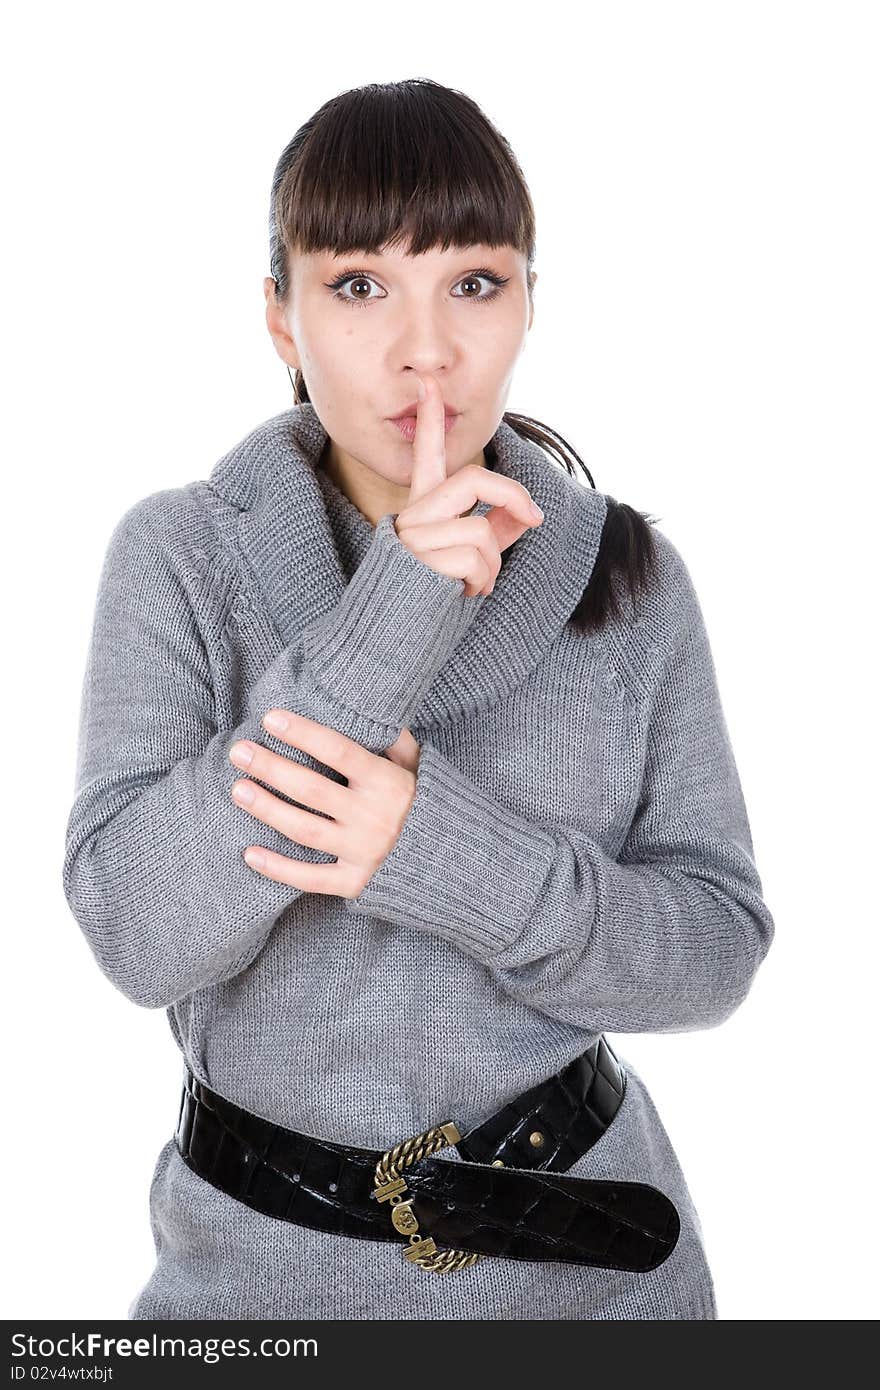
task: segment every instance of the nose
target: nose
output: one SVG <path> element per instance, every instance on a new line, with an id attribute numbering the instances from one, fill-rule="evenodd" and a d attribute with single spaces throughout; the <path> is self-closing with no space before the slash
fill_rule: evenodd
<path id="1" fill-rule="evenodd" d="M 428 374 L 432 375 L 441 389 L 447 377 L 447 369 L 443 366 L 437 366 L 434 362 L 430 365 L 419 365 L 411 362 L 403 367 L 405 377 L 415 393 L 416 389 L 415 376 L 423 377 Z"/>
<path id="2" fill-rule="evenodd" d="M 427 306 L 419 310 L 410 308 L 401 324 L 396 345 L 396 353 L 401 371 L 412 373 L 432 373 L 440 381 L 453 364 L 455 353 L 454 340 L 448 323 L 444 322 L 442 313 L 438 313 L 434 307 Z"/>

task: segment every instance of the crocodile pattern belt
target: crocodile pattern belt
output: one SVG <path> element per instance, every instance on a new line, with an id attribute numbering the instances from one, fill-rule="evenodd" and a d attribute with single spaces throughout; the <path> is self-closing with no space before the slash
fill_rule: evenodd
<path id="1" fill-rule="evenodd" d="M 608 1130 L 622 1102 L 628 1077 L 603 1036 L 553 1076 L 518 1096 L 462 1137 L 451 1120 L 382 1151 L 340 1144 L 284 1128 L 243 1109 L 207 1088 L 187 1066 L 175 1141 L 182 1158 L 193 1171 L 226 1194 L 267 1215 L 296 1224 L 361 1239 L 397 1242 L 413 1265 L 439 1273 L 463 1268 L 486 1256 L 532 1261 L 557 1261 L 643 1272 L 659 1266 L 674 1250 L 680 1227 L 678 1212 L 667 1196 L 648 1184 L 567 1177 L 563 1174 Z M 445 1161 L 432 1154 L 452 1143 L 463 1161 Z"/>

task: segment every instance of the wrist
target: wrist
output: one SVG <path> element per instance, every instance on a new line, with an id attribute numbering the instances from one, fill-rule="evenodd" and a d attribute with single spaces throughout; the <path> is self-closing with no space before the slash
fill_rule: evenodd
<path id="1" fill-rule="evenodd" d="M 473 619 L 479 606 L 465 595 L 465 581 L 436 572 L 406 547 L 397 534 L 394 514 L 386 513 L 378 522 L 371 545 L 335 608 L 307 627 L 304 636 L 304 657 L 318 683 L 338 700 L 375 721 L 400 726 L 406 724 L 436 675 Z"/>

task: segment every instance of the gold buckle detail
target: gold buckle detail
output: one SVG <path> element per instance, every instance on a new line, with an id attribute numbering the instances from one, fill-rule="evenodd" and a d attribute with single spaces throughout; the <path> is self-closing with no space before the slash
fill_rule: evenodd
<path id="1" fill-rule="evenodd" d="M 373 1197 L 380 1202 L 388 1201 L 393 1227 L 408 1238 L 403 1257 L 421 1268 L 436 1273 L 444 1273 L 470 1266 L 482 1257 L 479 1253 L 455 1250 L 439 1250 L 431 1236 L 420 1236 L 418 1222 L 412 1207 L 413 1197 L 403 1197 L 408 1188 L 400 1170 L 461 1139 L 461 1135 L 454 1123 L 450 1121 L 404 1140 L 382 1155 L 375 1169 Z"/>

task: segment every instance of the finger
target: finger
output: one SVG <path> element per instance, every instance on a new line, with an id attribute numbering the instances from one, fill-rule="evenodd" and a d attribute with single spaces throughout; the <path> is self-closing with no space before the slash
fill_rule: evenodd
<path id="1" fill-rule="evenodd" d="M 489 502 L 494 507 L 505 509 L 525 527 L 538 526 L 544 518 L 533 514 L 531 495 L 522 483 L 490 469 L 474 464 L 467 464 L 448 477 L 435 491 L 405 508 L 398 516 L 398 533 L 401 527 L 457 517 L 468 511 L 479 501 Z"/>
<path id="2" fill-rule="evenodd" d="M 417 404 L 416 428 L 412 446 L 412 467 L 409 498 L 407 506 L 441 484 L 447 478 L 445 435 L 445 406 L 440 388 L 433 374 L 429 372 L 415 374 L 425 387 L 425 399 Z"/>
<path id="3" fill-rule="evenodd" d="M 499 552 L 502 553 L 521 537 L 528 528 L 514 518 L 504 509 L 495 507 L 484 514 L 484 518 L 494 530 L 498 546 Z M 488 586 L 484 586 L 478 591 L 484 594 L 491 593 L 497 578 L 497 571 Z"/>
<path id="4" fill-rule="evenodd" d="M 348 788 L 317 771 L 275 752 L 256 742 L 240 739 L 229 748 L 229 757 L 236 769 L 303 804 L 339 819 L 344 815 Z M 238 750 L 244 747 L 251 752 L 251 759 L 247 764 L 238 757 Z"/>
<path id="5" fill-rule="evenodd" d="M 523 524 L 521 520 L 512 516 L 506 508 L 493 507 L 484 514 L 484 518 L 494 531 L 496 541 L 500 552 L 503 552 L 524 534 L 530 527 Z M 540 523 L 532 522 L 532 526 Z"/>
<path id="6" fill-rule="evenodd" d="M 264 728 L 276 738 L 310 754 L 326 766 L 338 771 L 349 780 L 366 772 L 369 762 L 375 755 L 354 740 L 332 728 L 293 711 L 277 708 L 266 711 L 261 721 Z M 285 727 L 275 726 L 276 717 L 284 721 Z"/>
<path id="7" fill-rule="evenodd" d="M 481 592 L 494 582 L 481 553 L 472 546 L 456 546 L 430 551 L 430 566 L 438 573 L 443 574 L 453 579 L 462 579 L 465 584 L 465 597 L 471 597 Z"/>
<path id="8" fill-rule="evenodd" d="M 341 822 L 284 802 L 249 777 L 235 783 L 229 793 L 240 809 L 260 822 L 277 830 L 293 843 L 313 848 L 336 856 L 344 851 L 345 830 Z M 238 793 L 242 787 L 253 796 L 245 804 L 240 800 Z"/>
<path id="9" fill-rule="evenodd" d="M 299 889 L 304 892 L 345 896 L 346 878 L 343 866 L 338 863 L 328 864 L 313 864 L 303 861 L 296 861 L 261 846 L 251 846 L 244 852 L 248 857 L 246 861 L 252 870 L 273 881 Z M 250 857 L 256 852 L 262 859 L 258 864 Z"/>
<path id="10" fill-rule="evenodd" d="M 437 564 L 437 552 L 449 549 L 459 550 L 463 547 L 473 547 L 474 555 L 466 577 L 480 589 L 486 584 L 493 585 L 501 566 L 501 554 L 495 528 L 485 514 L 423 524 L 412 527 L 405 525 L 398 527 L 398 534 L 408 548 L 433 567 Z M 444 557 L 447 566 L 455 562 L 455 554 Z M 522 534 L 521 523 L 516 523 L 516 535 Z"/>

